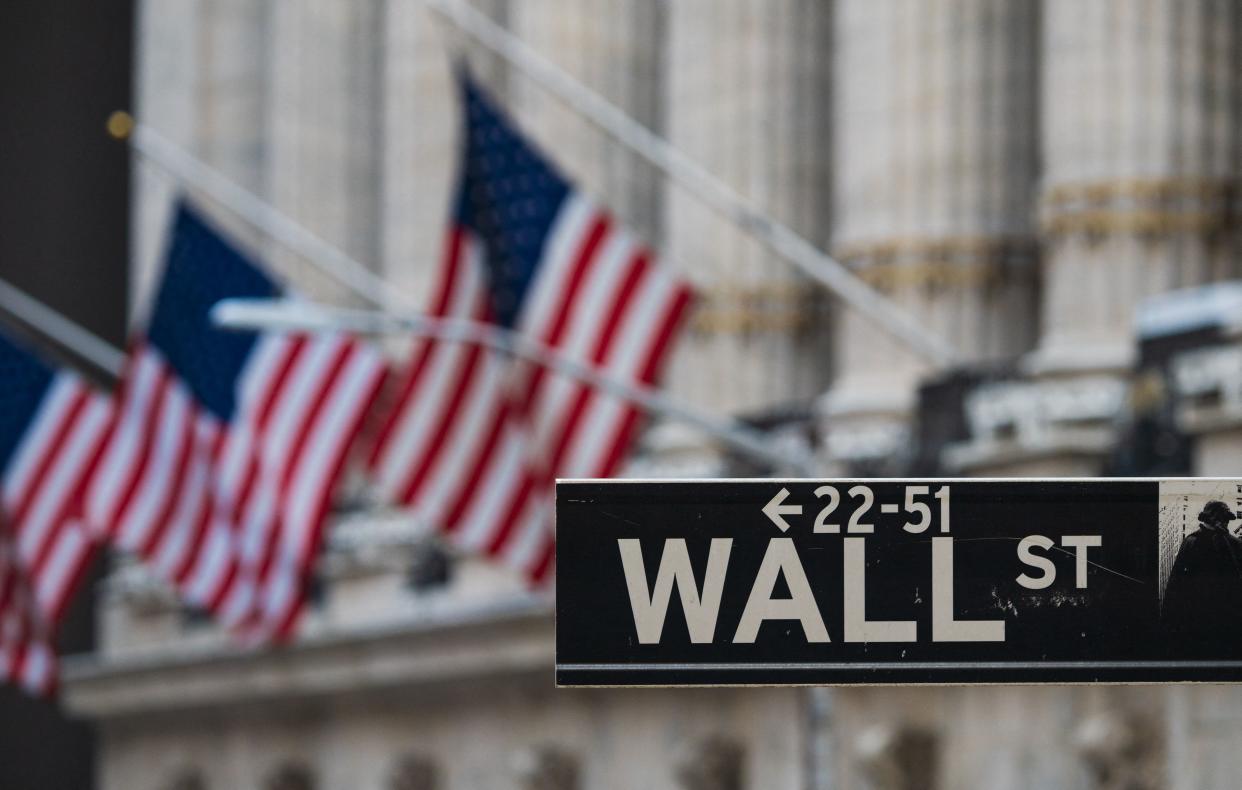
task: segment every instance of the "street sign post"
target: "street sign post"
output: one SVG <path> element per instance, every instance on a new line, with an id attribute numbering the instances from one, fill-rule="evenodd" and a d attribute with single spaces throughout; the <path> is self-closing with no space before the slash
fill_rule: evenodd
<path id="1" fill-rule="evenodd" d="M 1242 479 L 1096 480 L 929 480 L 563 481 L 557 483 L 557 684 L 563 686 L 652 685 L 755 685 L 1223 681 L 1242 681 L 1242 540 L 1233 534 L 1242 505 Z"/>

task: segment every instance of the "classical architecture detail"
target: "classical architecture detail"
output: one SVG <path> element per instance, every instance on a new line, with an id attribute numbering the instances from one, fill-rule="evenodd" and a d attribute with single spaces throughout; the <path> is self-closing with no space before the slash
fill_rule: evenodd
<path id="1" fill-rule="evenodd" d="M 1242 270 L 1236 220 L 1238 106 L 1236 95 L 1242 78 L 1233 58 L 1239 42 L 1239 24 L 1214 0 L 1194 0 L 1174 6 L 1134 4 L 1125 0 L 1103 0 L 1086 13 L 1076 0 L 1048 0 L 1043 5 L 1042 155 L 1043 163 L 1042 221 L 1049 238 L 1043 256 L 1044 290 L 1041 337 L 1032 368 L 1057 374 L 1089 368 L 1116 371 L 1128 367 L 1134 350 L 1130 330 L 1134 308 L 1142 298 L 1162 291 L 1236 277 Z"/>
<path id="2" fill-rule="evenodd" d="M 556 0 L 508 0 L 510 28 L 537 51 L 650 129 L 663 130 L 666 104 L 663 61 L 666 42 L 666 16 L 671 5 L 655 0 L 578 0 L 569 4 Z M 650 163 L 623 147 L 529 79 L 518 77 L 508 83 L 518 117 L 546 151 L 555 152 L 555 160 L 588 195 L 606 205 L 624 226 L 658 249 L 662 241 L 663 177 Z"/>
<path id="3" fill-rule="evenodd" d="M 1059 185 L 1049 189 L 1041 199 L 1042 228 L 1046 238 L 1053 239 L 1073 234 L 1083 234 L 1089 239 L 1099 240 L 1108 235 L 1125 234 L 1134 235 L 1151 242 L 1166 240 L 1183 233 L 1202 234 L 1208 239 L 1232 232 L 1239 219 L 1239 180 L 1235 178 L 1169 177 L 1141 178 Z"/>
<path id="4" fill-rule="evenodd" d="M 1035 254 L 1032 201 L 1038 143 L 1034 135 L 1036 76 L 1035 4 L 985 0 L 955 0 L 942 7 L 906 0 L 877 5 L 867 0 L 839 1 L 833 35 L 833 249 L 867 279 L 961 351 L 964 363 L 1012 358 L 1030 347 L 1035 335 Z M 893 437 L 876 451 L 884 456 L 904 444 L 903 431 L 913 409 L 916 382 L 930 371 L 927 364 L 853 311 L 842 313 L 834 341 L 838 374 L 822 403 L 828 463 L 838 471 L 863 468 L 869 473 L 893 473 L 898 467 L 850 452 L 876 435 Z M 835 441 L 834 432 L 852 436 Z"/>
<path id="5" fill-rule="evenodd" d="M 938 786 L 938 740 L 934 733 L 917 727 L 887 724 L 875 724 L 859 732 L 854 742 L 854 751 L 860 770 L 873 790 L 935 790 Z"/>
<path id="6" fill-rule="evenodd" d="M 830 300 L 820 287 L 806 281 L 745 286 L 714 285 L 700 292 L 692 315 L 690 327 L 695 334 L 707 335 L 721 333 L 746 337 L 757 336 L 767 332 L 784 332 L 793 337 L 820 330 Z"/>
<path id="7" fill-rule="evenodd" d="M 249 57 L 261 61 L 264 70 L 250 82 L 271 92 L 264 96 L 263 112 L 253 122 L 267 122 L 260 130 L 263 191 L 275 206 L 361 262 L 378 269 L 380 265 L 381 150 L 374 144 L 358 144 L 363 140 L 379 140 L 383 101 L 381 57 L 383 49 L 372 44 L 383 34 L 382 3 L 375 0 L 317 5 L 275 3 L 266 15 L 265 39 Z M 271 244 L 266 252 L 305 293 L 337 302 L 357 303 L 357 298 L 280 247 Z"/>
<path id="8" fill-rule="evenodd" d="M 838 259 L 850 266 L 862 279 L 883 292 L 892 293 L 911 288 L 923 288 L 932 299 L 941 290 L 957 288 L 1001 289 L 1009 286 L 1013 278 L 1023 279 L 1029 285 L 1036 256 L 1035 242 L 1032 238 L 976 237 L 963 236 L 936 238 L 901 238 L 846 246 L 836 252 Z"/>
<path id="9" fill-rule="evenodd" d="M 665 132 L 672 143 L 734 190 L 818 245 L 828 242 L 828 144 L 829 68 L 828 42 L 831 6 L 818 0 L 681 0 L 667 4 Z M 830 373 L 827 300 L 811 297 L 804 279 L 773 253 L 672 183 L 666 191 L 665 256 L 684 270 L 704 296 L 691 323 L 697 330 L 680 343 L 666 376 L 672 393 L 718 413 L 750 413 L 776 404 L 815 398 L 827 386 Z"/>
<path id="10" fill-rule="evenodd" d="M 732 739 L 721 736 L 711 736 L 700 740 L 685 744 L 676 762 L 676 779 L 682 790 L 741 790 L 745 785 L 745 752 L 742 746 Z"/>
<path id="11" fill-rule="evenodd" d="M 513 773 L 521 790 L 579 790 L 579 760 L 562 750 L 548 746 L 522 749 L 513 756 Z"/>

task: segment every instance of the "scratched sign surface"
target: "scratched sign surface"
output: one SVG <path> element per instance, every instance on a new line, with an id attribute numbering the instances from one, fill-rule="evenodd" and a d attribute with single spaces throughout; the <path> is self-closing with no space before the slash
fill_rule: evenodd
<path id="1" fill-rule="evenodd" d="M 675 482 L 569 481 L 557 485 L 557 683 L 564 686 L 621 685 L 1237 681 L 1242 679 L 1242 538 L 1237 537 L 1242 480 L 780 480 Z"/>

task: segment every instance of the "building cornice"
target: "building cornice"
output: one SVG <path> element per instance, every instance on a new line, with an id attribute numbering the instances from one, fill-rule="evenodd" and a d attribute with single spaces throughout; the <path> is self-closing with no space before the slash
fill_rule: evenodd
<path id="1" fill-rule="evenodd" d="M 255 705 L 304 704 L 311 700 L 410 690 L 449 689 L 486 682 L 543 684 L 550 688 L 553 682 L 554 634 L 549 601 L 540 597 L 529 596 L 499 604 L 477 605 L 344 632 L 336 631 L 310 636 L 291 645 L 262 649 L 247 649 L 232 645 L 193 649 L 172 647 L 157 653 L 111 658 L 93 654 L 71 657 L 65 661 L 62 695 L 65 707 L 72 714 L 96 721 Z"/>

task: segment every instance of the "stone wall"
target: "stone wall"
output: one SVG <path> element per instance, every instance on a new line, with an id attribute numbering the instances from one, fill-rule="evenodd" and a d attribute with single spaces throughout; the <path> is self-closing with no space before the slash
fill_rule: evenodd
<path id="1" fill-rule="evenodd" d="M 676 0 L 669 2 L 490 0 L 479 5 L 541 53 L 670 140 L 747 199 L 835 255 L 961 350 L 965 363 L 1010 366 L 1011 379 L 975 392 L 977 440 L 946 454 L 954 473 L 1056 475 L 1097 474 L 1117 441 L 1114 421 L 1128 400 L 1137 301 L 1170 288 L 1238 277 L 1242 11 L 1231 0 L 1190 0 L 1176 4 L 1122 0 Z M 460 643 L 460 613 L 518 595 L 515 581 L 467 570 L 448 592 L 411 593 L 400 553 L 380 550 L 324 560 L 331 590 L 300 645 L 243 659 L 160 596 L 107 595 L 102 616 L 104 651 L 72 667 L 65 691 L 70 708 L 100 723 L 102 788 L 281 787 L 425 787 L 884 788 L 1233 788 L 1242 727 L 1234 692 L 1217 688 L 1034 688 L 552 692 L 549 618 L 475 620 L 477 643 Z M 438 256 L 454 171 L 457 115 L 448 57 L 462 54 L 574 179 L 660 248 L 698 286 L 702 298 L 669 372 L 672 393 L 712 413 L 750 413 L 823 395 L 825 469 L 887 472 L 905 462 L 918 384 L 938 371 L 832 300 L 775 256 L 529 82 L 444 27 L 422 4 L 405 0 L 287 3 L 223 0 L 146 0 L 140 6 L 137 106 L 140 118 L 389 278 L 413 304 L 420 304 Z M 155 168 L 135 162 L 133 304 L 143 305 L 161 249 L 172 185 Z M 1242 419 L 1233 378 L 1221 378 L 1216 406 L 1177 419 L 1195 438 L 1195 471 L 1237 475 Z M 223 212 L 215 214 L 313 296 L 350 302 L 342 291 Z M 648 444 L 647 474 L 716 469 L 679 433 Z"/>

